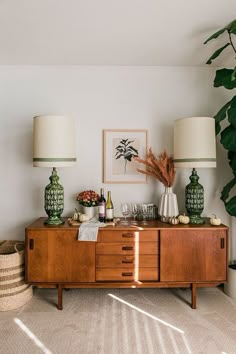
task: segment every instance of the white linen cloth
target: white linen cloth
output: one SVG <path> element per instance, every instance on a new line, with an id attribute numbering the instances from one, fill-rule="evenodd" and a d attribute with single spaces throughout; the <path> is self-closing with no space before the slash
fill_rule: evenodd
<path id="1" fill-rule="evenodd" d="M 97 236 L 99 227 L 103 227 L 107 225 L 106 224 L 102 222 L 100 222 L 95 218 L 93 218 L 88 221 L 81 224 L 78 231 L 78 240 L 83 241 L 97 241 Z"/>

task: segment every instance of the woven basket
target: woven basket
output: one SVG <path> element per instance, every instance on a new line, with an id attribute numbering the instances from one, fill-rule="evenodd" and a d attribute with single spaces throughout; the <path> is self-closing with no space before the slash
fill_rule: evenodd
<path id="1" fill-rule="evenodd" d="M 32 287 L 24 282 L 24 241 L 14 241 L 1 241 L 0 244 L 0 311 L 5 311 L 14 309 L 24 305 L 26 303 L 32 298 Z"/>

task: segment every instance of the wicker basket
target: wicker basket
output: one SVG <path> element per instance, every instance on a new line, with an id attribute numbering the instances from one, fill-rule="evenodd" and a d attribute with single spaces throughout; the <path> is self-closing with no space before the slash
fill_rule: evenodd
<path id="1" fill-rule="evenodd" d="M 24 305 L 26 303 L 32 298 L 32 287 L 24 282 L 24 241 L 1 241 L 0 244 L 0 311 L 5 311 L 14 309 Z"/>

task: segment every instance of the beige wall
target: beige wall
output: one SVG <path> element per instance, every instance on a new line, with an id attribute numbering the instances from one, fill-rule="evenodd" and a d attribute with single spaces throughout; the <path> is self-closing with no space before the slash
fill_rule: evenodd
<path id="1" fill-rule="evenodd" d="M 226 91 L 212 88 L 215 68 L 173 67 L 111 67 L 63 66 L 0 66 L 0 117 L 1 127 L 0 131 L 1 191 L 0 203 L 1 217 L 0 239 L 24 238 L 24 227 L 37 217 L 44 215 L 43 202 L 44 186 L 49 183 L 50 168 L 32 168 L 32 119 L 34 115 L 45 114 L 71 114 L 75 117 L 77 125 L 77 139 L 78 167 L 59 169 L 60 180 L 65 189 L 65 216 L 70 215 L 77 204 L 75 200 L 76 194 L 85 189 L 94 189 L 99 191 L 100 187 L 111 190 L 116 215 L 120 215 L 119 206 L 122 201 L 136 201 L 140 202 L 151 201 L 157 203 L 163 189 L 160 183 L 151 179 L 148 184 L 118 184 L 110 185 L 102 183 L 102 129 L 149 129 L 149 144 L 155 152 L 161 152 L 165 147 L 170 154 L 172 146 L 173 123 L 176 118 L 200 115 L 213 116 L 226 101 Z M 217 148 L 218 168 L 199 170 L 201 181 L 205 188 L 205 206 L 204 215 L 218 214 L 223 222 L 229 225 L 231 222 L 219 198 L 222 186 L 230 179 L 230 170 L 227 164 L 225 152 L 218 142 Z M 177 176 L 174 188 L 178 198 L 180 211 L 184 211 L 184 187 L 189 181 L 190 170 L 177 170 Z"/>

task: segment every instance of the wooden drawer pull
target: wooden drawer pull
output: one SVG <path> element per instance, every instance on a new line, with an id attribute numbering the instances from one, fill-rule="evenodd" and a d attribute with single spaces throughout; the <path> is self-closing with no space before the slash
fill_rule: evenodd
<path id="1" fill-rule="evenodd" d="M 224 245 L 225 241 L 224 243 L 224 238 L 221 238 L 221 249 L 224 249 Z"/>
<path id="2" fill-rule="evenodd" d="M 30 239 L 29 242 L 29 249 L 32 250 L 34 249 L 34 239 Z"/>
<path id="3" fill-rule="evenodd" d="M 133 250 L 133 246 L 122 246 L 122 250 Z"/>
<path id="4" fill-rule="evenodd" d="M 134 236 L 134 234 L 132 233 L 124 233 L 123 232 L 122 237 L 127 238 L 133 238 Z"/>
<path id="5" fill-rule="evenodd" d="M 133 263 L 133 259 L 128 260 L 127 258 L 127 260 L 125 259 L 121 261 L 123 262 L 121 263 L 128 263 L 132 264 Z"/>
<path id="6" fill-rule="evenodd" d="M 133 272 L 122 272 L 122 276 L 133 276 Z"/>

